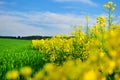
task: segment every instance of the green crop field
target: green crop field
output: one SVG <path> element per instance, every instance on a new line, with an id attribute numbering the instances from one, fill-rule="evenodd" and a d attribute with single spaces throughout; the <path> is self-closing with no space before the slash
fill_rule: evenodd
<path id="1" fill-rule="evenodd" d="M 0 39 L 0 80 L 5 80 L 5 75 L 7 71 L 14 69 L 19 69 L 24 66 L 30 66 L 36 70 L 40 68 L 40 65 L 42 68 L 43 62 L 41 58 L 41 54 L 39 54 L 39 52 L 35 50 L 31 49 L 31 40 L 24 40 L 8 39 Z M 39 68 L 35 67 L 38 66 L 39 66 Z"/>

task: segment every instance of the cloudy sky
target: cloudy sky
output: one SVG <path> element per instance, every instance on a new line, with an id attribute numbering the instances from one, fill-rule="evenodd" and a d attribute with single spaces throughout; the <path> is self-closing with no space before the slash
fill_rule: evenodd
<path id="1" fill-rule="evenodd" d="M 96 16 L 101 15 L 106 15 L 105 11 L 103 8 L 103 4 L 107 3 L 109 0 L 0 0 L 0 36 L 22 36 L 39 35 L 46 36 L 58 34 L 63 33 L 67 33 L 67 34 L 71 32 L 73 28 L 74 27 L 72 26 L 77 24 L 78 26 L 83 25 L 85 25 L 86 22 L 85 17 L 87 15 L 91 16 L 90 17 L 89 25 L 91 25 L 94 23 Z M 120 1 L 118 0 L 110 0 L 112 1 L 117 4 L 117 7 L 114 13 L 115 16 L 118 17 L 120 13 Z"/>

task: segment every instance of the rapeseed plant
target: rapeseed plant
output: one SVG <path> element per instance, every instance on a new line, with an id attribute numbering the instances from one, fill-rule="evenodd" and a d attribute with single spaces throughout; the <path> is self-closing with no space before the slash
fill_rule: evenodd
<path id="1" fill-rule="evenodd" d="M 10 80 L 12 79 L 13 80 L 17 80 L 19 76 L 19 72 L 17 70 L 13 70 L 8 72 L 7 71 L 6 78 Z"/>
<path id="2" fill-rule="evenodd" d="M 21 67 L 20 74 L 26 77 L 29 77 L 32 73 L 32 69 L 29 67 L 23 67 L 22 69 Z"/>
<path id="3" fill-rule="evenodd" d="M 90 17 L 88 16 L 86 16 L 86 28 L 87 26 L 86 33 L 88 36 L 89 32 L 89 26 L 88 23 L 89 25 L 88 21 Z"/>
<path id="4" fill-rule="evenodd" d="M 112 23 L 113 24 L 112 14 L 116 7 L 116 4 L 112 4 L 114 3 L 110 1 L 108 3 L 104 5 L 104 8 L 107 9 L 108 17 L 108 28 L 110 31 L 111 28 Z"/>

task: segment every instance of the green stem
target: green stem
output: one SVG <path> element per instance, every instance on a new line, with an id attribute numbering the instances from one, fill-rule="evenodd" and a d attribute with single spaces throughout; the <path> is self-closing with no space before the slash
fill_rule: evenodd
<path id="1" fill-rule="evenodd" d="M 87 28 L 86 33 L 88 37 L 89 31 L 88 24 L 88 20 L 87 18 L 87 22 L 86 26 Z"/>
<path id="2" fill-rule="evenodd" d="M 109 14 L 108 25 L 108 30 L 112 29 L 111 28 L 112 21 L 112 17 L 111 14 L 112 16 L 111 11 L 111 7 L 109 10 Z"/>

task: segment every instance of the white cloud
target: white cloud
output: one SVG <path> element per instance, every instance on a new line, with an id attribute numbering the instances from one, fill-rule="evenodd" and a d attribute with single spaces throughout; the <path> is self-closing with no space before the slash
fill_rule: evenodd
<path id="1" fill-rule="evenodd" d="M 80 15 L 66 14 L 61 14 L 49 12 L 33 12 L 29 13 L 25 12 L 10 12 L 0 11 L 0 35 L 15 35 L 19 36 L 18 35 L 22 36 L 27 35 L 54 35 L 60 33 L 67 33 L 71 32 L 71 31 L 73 27 L 73 25 L 77 24 L 78 25 L 82 24 L 85 25 L 86 23 L 85 17 L 84 15 L 78 16 Z M 93 17 L 92 19 L 91 17 L 90 25 L 95 21 L 95 17 Z"/>
<path id="2" fill-rule="evenodd" d="M 94 6 L 97 6 L 97 4 L 91 0 L 55 0 L 53 1 L 60 2 L 79 2 L 87 4 Z"/>
<path id="3" fill-rule="evenodd" d="M 81 15 L 66 14 L 62 14 L 49 12 L 42 12 L 44 13 L 40 12 L 41 13 L 32 13 L 29 15 L 26 16 L 30 19 L 27 19 L 28 23 L 30 20 L 30 22 L 35 23 L 39 23 L 43 25 L 49 25 L 49 27 L 53 27 L 62 29 L 63 27 L 63 29 L 67 28 L 67 29 L 71 26 L 73 26 L 75 24 L 85 24 L 86 20 L 84 15 L 79 16 Z M 64 25 L 64 27 L 62 26 L 60 25 Z M 65 26 L 66 24 L 66 28 Z M 69 24 L 69 27 L 68 26 Z"/>
<path id="4" fill-rule="evenodd" d="M 43 29 L 38 27 L 32 26 L 18 22 L 20 19 L 21 21 L 21 18 L 13 16 L 7 15 L 0 15 L 0 35 L 7 36 L 20 36 L 18 35 L 22 36 L 37 35 L 44 35 L 44 30 Z"/>

